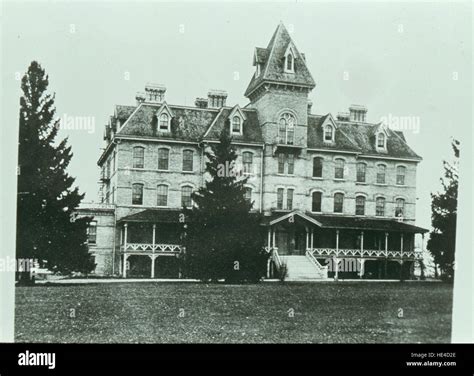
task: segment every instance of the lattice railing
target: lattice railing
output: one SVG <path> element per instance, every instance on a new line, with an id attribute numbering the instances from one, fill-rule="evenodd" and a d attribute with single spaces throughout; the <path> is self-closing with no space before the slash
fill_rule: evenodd
<path id="1" fill-rule="evenodd" d="M 181 245 L 171 244 L 161 244 L 139 243 L 127 243 L 126 250 L 124 245 L 121 250 L 132 253 L 134 252 L 153 253 L 178 253 L 181 249 Z"/>
<path id="2" fill-rule="evenodd" d="M 307 251 L 315 257 L 355 257 L 382 258 L 387 258 L 385 257 L 396 259 L 418 259 L 422 257 L 421 252 L 413 251 L 403 251 L 405 252 L 388 250 L 387 252 L 384 250 L 356 249 L 351 249 L 319 248 L 309 248 Z"/>

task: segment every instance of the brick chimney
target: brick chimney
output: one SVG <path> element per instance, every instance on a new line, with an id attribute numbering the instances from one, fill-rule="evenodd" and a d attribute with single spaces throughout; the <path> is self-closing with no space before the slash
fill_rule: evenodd
<path id="1" fill-rule="evenodd" d="M 357 105 L 351 105 L 349 108 L 350 117 L 350 121 L 359 122 L 366 122 L 366 117 L 367 109 L 365 106 Z"/>
<path id="2" fill-rule="evenodd" d="M 350 113 L 348 112 L 339 112 L 337 115 L 337 120 L 340 121 L 349 121 L 350 119 Z"/>
<path id="3" fill-rule="evenodd" d="M 137 105 L 137 106 L 141 103 L 143 103 L 146 99 L 146 94 L 143 92 L 137 92 L 136 96 L 135 97 Z"/>
<path id="4" fill-rule="evenodd" d="M 220 108 L 225 106 L 226 104 L 227 93 L 226 91 L 218 90 L 210 90 L 208 93 L 208 107 L 211 108 Z"/>
<path id="5" fill-rule="evenodd" d="M 313 102 L 310 100 L 308 100 L 307 107 L 307 113 L 310 114 L 311 114 L 312 106 L 313 106 Z"/>
<path id="6" fill-rule="evenodd" d="M 164 85 L 151 83 L 147 83 L 145 87 L 146 101 L 148 102 L 152 102 L 159 103 L 164 101 L 165 96 L 166 88 Z"/>
<path id="7" fill-rule="evenodd" d="M 204 98 L 199 98 L 198 96 L 195 101 L 195 106 L 199 108 L 207 108 L 208 106 L 208 99 Z"/>

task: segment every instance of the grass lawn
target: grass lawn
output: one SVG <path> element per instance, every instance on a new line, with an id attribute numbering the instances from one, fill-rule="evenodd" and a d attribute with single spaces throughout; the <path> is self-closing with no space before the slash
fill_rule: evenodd
<path id="1" fill-rule="evenodd" d="M 264 283 L 256 285 L 212 285 L 185 283 L 128 283 L 16 287 L 16 317 L 15 322 L 16 342 L 66 342 L 181 343 L 185 342 L 208 343 L 266 343 L 270 342 L 291 343 L 365 343 L 421 342 L 450 343 L 452 300 L 452 286 L 440 283 L 329 282 L 317 283 Z"/>

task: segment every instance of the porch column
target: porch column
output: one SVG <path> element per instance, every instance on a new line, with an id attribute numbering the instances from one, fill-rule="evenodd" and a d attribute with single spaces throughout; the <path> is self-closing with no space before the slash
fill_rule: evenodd
<path id="1" fill-rule="evenodd" d="M 362 258 L 364 247 L 364 231 L 361 231 L 361 256 Z"/>
<path id="2" fill-rule="evenodd" d="M 311 233 L 310 244 L 311 249 L 313 249 L 314 245 L 313 243 L 314 241 L 314 231 L 315 230 L 311 229 Z"/>
<path id="3" fill-rule="evenodd" d="M 151 259 L 151 263 L 152 261 L 151 268 L 151 278 L 154 279 L 155 277 L 155 255 L 151 255 L 149 256 Z"/>
<path id="4" fill-rule="evenodd" d="M 338 256 L 339 246 L 339 230 L 336 230 L 336 257 L 334 258 L 335 266 L 335 281 L 338 281 L 338 264 L 339 260 Z"/>
<path id="5" fill-rule="evenodd" d="M 127 258 L 128 256 L 126 252 L 127 248 L 127 243 L 128 235 L 127 237 L 128 231 L 128 225 L 126 222 L 124 225 L 124 246 L 123 263 L 122 274 L 123 278 L 126 278 L 126 266 Z"/>
<path id="6" fill-rule="evenodd" d="M 152 241 L 152 246 L 153 246 L 152 248 L 154 253 L 155 240 L 156 230 L 156 224 L 153 224 L 153 228 Z"/>
<path id="7" fill-rule="evenodd" d="M 123 256 L 123 263 L 122 274 L 123 278 L 126 278 L 126 270 L 128 254 L 126 253 L 124 253 Z"/>
<path id="8" fill-rule="evenodd" d="M 267 244 L 270 252 L 271 244 L 271 227 L 269 227 L 268 231 L 268 235 Z"/>
<path id="9" fill-rule="evenodd" d="M 388 258 L 388 232 L 385 232 L 385 255 L 384 272 L 384 278 L 388 277 L 387 276 Z"/>
<path id="10" fill-rule="evenodd" d="M 365 258 L 361 258 L 360 261 L 360 267 L 359 278 L 363 278 L 363 276 L 365 273 L 365 260 L 366 262 Z"/>
<path id="11" fill-rule="evenodd" d="M 273 241 L 272 239 L 273 247 L 276 248 L 276 228 L 274 228 L 273 230 L 272 228 L 273 235 L 272 233 Z"/>
<path id="12" fill-rule="evenodd" d="M 401 233 L 400 242 L 400 281 L 404 280 L 403 279 L 403 261 L 404 263 L 403 256 L 403 249 L 404 237 L 403 233 Z"/>
<path id="13" fill-rule="evenodd" d="M 424 241 L 425 235 L 424 233 L 420 234 L 422 235 L 421 248 L 421 252 L 424 252 Z"/>

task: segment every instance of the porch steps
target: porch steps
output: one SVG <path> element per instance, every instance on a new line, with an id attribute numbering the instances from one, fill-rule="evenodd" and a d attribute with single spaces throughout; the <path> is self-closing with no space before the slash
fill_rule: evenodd
<path id="1" fill-rule="evenodd" d="M 301 255 L 293 256 L 279 255 L 282 262 L 287 264 L 288 268 L 288 273 L 287 280 L 290 281 L 313 280 L 317 280 L 326 279 L 327 275 L 315 265 L 310 261 L 308 257 Z"/>

